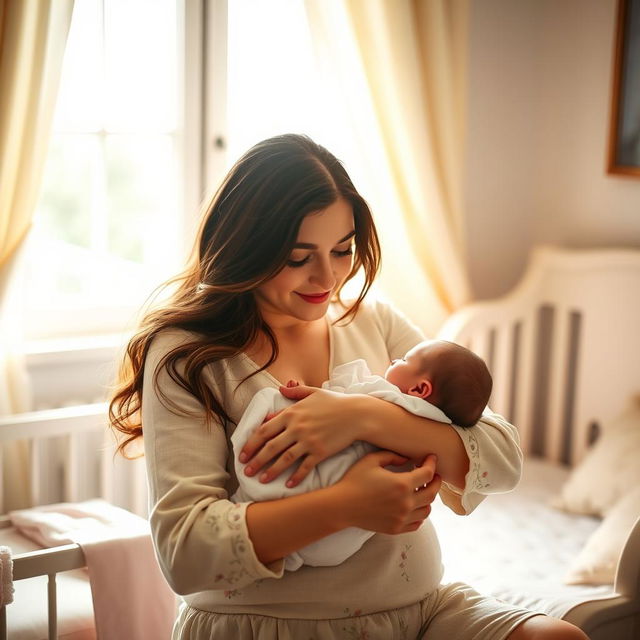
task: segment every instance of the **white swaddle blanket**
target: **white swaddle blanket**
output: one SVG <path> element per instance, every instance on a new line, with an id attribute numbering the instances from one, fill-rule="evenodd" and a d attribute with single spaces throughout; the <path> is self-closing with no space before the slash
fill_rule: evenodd
<path id="1" fill-rule="evenodd" d="M 269 483 L 261 483 L 257 476 L 249 477 L 244 474 L 245 464 L 239 463 L 238 456 L 245 442 L 268 414 L 277 412 L 295 403 L 273 388 L 265 388 L 256 394 L 248 406 L 231 438 L 234 451 L 234 462 L 239 488 L 230 499 L 234 502 L 252 502 L 277 499 L 323 488 L 335 484 L 356 461 L 377 448 L 369 443 L 358 441 L 317 465 L 298 486 L 289 489 L 285 483 L 291 474 L 289 470 Z M 364 360 L 357 360 L 335 367 L 329 380 L 322 384 L 323 388 L 338 392 L 371 395 L 398 405 L 411 413 L 440 422 L 451 423 L 450 419 L 438 408 L 421 398 L 403 394 L 398 388 L 381 377 L 371 374 Z M 333 566 L 339 564 L 359 550 L 366 540 L 372 536 L 373 532 L 354 527 L 350 527 L 326 537 L 299 550 L 285 559 L 285 570 L 294 571 L 304 564 L 315 566 Z"/>

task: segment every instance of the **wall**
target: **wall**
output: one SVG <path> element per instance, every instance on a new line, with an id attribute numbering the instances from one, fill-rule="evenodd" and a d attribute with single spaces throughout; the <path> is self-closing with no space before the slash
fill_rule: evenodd
<path id="1" fill-rule="evenodd" d="M 469 94 L 465 189 L 468 261 L 474 295 L 481 299 L 503 294 L 517 282 L 525 266 L 530 248 L 539 243 L 592 247 L 621 245 L 640 247 L 640 180 L 607 175 L 605 169 L 608 137 L 612 63 L 617 2 L 613 0 L 477 0 L 472 3 L 469 43 Z"/>

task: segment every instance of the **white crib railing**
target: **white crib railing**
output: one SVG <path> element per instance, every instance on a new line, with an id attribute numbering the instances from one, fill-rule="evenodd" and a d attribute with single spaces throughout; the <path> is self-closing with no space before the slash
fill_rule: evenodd
<path id="1" fill-rule="evenodd" d="M 57 592 L 56 575 L 61 572 L 77 569 L 85 566 L 85 558 L 82 550 L 78 544 L 70 544 L 49 549 L 45 549 L 17 555 L 13 557 L 13 580 L 16 581 L 44 575 L 48 576 L 47 590 L 48 640 L 56 640 L 58 627 L 57 610 Z M 0 640 L 7 640 L 7 625 L 6 606 L 0 606 Z M 0 522 L 0 530 L 12 526 L 9 517 L 1 517 Z"/>
<path id="2" fill-rule="evenodd" d="M 100 497 L 143 517 L 147 516 L 147 491 L 143 459 L 127 460 L 115 455 L 115 441 L 107 426 L 107 403 L 98 403 L 18 414 L 0 418 L 0 449 L 8 443 L 22 442 L 29 452 L 28 460 L 31 506 L 63 502 L 74 502 Z M 48 575 L 48 638 L 53 639 L 58 636 L 56 573 L 83 567 L 85 563 L 84 555 L 79 545 L 73 544 L 44 550 L 14 555 L 13 560 L 13 579 L 18 580 L 44 575 Z M 5 640 L 7 635 L 6 607 L 0 607 L 0 640 Z M 0 454 L 0 513 L 4 512 L 4 488 Z M 9 517 L 0 517 L 0 529 L 11 526 Z"/>
<path id="3" fill-rule="evenodd" d="M 471 305 L 451 316 L 442 329 L 439 337 L 466 345 L 486 360 L 494 380 L 494 390 L 490 403 L 492 409 L 504 415 L 519 428 L 523 450 L 527 453 L 572 466 L 582 459 L 602 424 L 623 410 L 628 399 L 637 392 L 640 374 L 640 253 L 636 250 L 579 250 L 539 247 L 534 253 L 525 275 L 516 289 L 503 298 Z"/>
<path id="4" fill-rule="evenodd" d="M 22 442 L 29 450 L 29 479 L 30 501 L 33 506 L 58 502 L 73 502 L 99 497 L 143 517 L 147 516 L 147 492 L 143 458 L 132 461 L 115 454 L 115 441 L 107 425 L 107 403 L 93 404 L 24 413 L 0 418 L 0 447 L 9 442 Z M 4 512 L 5 486 L 0 486 L 0 513 Z M 0 472 L 0 484 L 3 477 Z"/>

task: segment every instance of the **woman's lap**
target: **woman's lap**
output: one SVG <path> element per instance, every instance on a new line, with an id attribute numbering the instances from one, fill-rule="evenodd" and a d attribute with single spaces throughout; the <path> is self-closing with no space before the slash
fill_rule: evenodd
<path id="1" fill-rule="evenodd" d="M 414 605 L 367 615 L 359 615 L 358 611 L 345 611 L 345 617 L 339 619 L 317 620 L 289 619 L 250 614 L 217 614 L 182 606 L 174 629 L 173 640 L 209 640 L 224 638 L 283 640 L 313 639 L 322 640 L 343 640 L 356 637 L 365 637 L 371 640 L 434 640 L 455 638 L 459 640 L 502 640 L 519 624 L 538 613 L 511 606 L 494 598 L 480 595 L 470 587 L 461 583 L 440 586 L 438 590 Z"/>
<path id="2" fill-rule="evenodd" d="M 507 637 L 516 627 L 527 619 L 542 613 L 513 606 L 491 596 L 482 595 L 469 586 L 459 582 L 441 586 L 437 591 L 422 602 L 425 623 L 418 638 L 422 640 L 435 640 L 451 638 L 462 640 L 501 640 Z"/>

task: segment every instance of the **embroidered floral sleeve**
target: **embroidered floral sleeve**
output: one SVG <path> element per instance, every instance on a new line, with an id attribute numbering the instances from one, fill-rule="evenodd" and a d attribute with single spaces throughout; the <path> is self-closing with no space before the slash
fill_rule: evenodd
<path id="1" fill-rule="evenodd" d="M 471 513 L 486 496 L 492 493 L 503 493 L 514 489 L 520 479 L 522 464 L 522 453 L 519 446 L 519 437 L 516 428 L 499 415 L 486 410 L 476 426 L 469 428 L 463 428 L 453 425 L 464 445 L 469 459 L 469 469 L 465 478 L 465 486 L 463 491 L 444 482 L 440 493 L 444 503 L 457 513 L 464 514 Z"/>
<path id="2" fill-rule="evenodd" d="M 229 448 L 225 432 L 218 424 L 206 426 L 201 407 L 196 399 L 176 384 L 163 369 L 157 379 L 164 393 L 168 395 L 174 408 L 170 409 L 160 399 L 152 382 L 152 374 L 163 353 L 177 344 L 175 336 L 167 343 L 167 337 L 152 345 L 146 364 L 142 407 L 145 455 L 151 508 L 150 515 L 151 530 L 157 557 L 166 579 L 174 590 L 182 595 L 208 590 L 233 591 L 265 577 L 280 578 L 284 572 L 282 560 L 265 567 L 257 558 L 246 527 L 246 503 L 235 504 L 229 501 L 226 489 L 229 474 L 226 468 Z"/>

